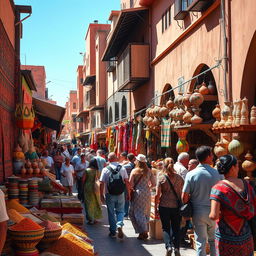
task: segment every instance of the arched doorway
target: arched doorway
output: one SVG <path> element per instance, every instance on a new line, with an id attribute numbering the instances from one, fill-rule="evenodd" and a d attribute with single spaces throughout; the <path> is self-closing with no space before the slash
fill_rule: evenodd
<path id="1" fill-rule="evenodd" d="M 113 121 L 113 118 L 112 107 L 110 107 L 109 110 L 109 123 L 110 125 Z"/>
<path id="2" fill-rule="evenodd" d="M 170 91 L 169 90 L 173 89 L 172 88 L 172 87 L 168 82 L 164 87 L 162 94 L 165 94 L 163 95 L 162 96 L 160 101 L 160 105 L 162 105 L 166 104 L 166 102 L 170 99 L 174 100 L 175 96 L 173 91 Z M 166 93 L 164 92 L 167 92 L 168 90 L 170 92 Z"/>
<path id="3" fill-rule="evenodd" d="M 125 96 L 122 97 L 121 108 L 121 117 L 122 119 L 127 117 L 127 101 Z"/>

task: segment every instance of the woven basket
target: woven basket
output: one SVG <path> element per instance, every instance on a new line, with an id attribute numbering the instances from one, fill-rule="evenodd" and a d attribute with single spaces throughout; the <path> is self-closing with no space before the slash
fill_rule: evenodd
<path id="1" fill-rule="evenodd" d="M 62 233 L 62 228 L 58 228 L 60 229 L 53 230 L 49 230 L 44 232 L 44 237 L 43 237 L 38 245 L 38 247 L 41 251 L 42 250 L 46 249 L 50 247 L 52 243 L 58 240 Z"/>
<path id="2" fill-rule="evenodd" d="M 9 228 L 8 231 L 12 240 L 17 248 L 20 249 L 31 249 L 35 248 L 35 247 L 43 237 L 44 235 L 44 228 L 38 230 L 32 231 L 15 231 L 10 229 L 12 228 Z"/>

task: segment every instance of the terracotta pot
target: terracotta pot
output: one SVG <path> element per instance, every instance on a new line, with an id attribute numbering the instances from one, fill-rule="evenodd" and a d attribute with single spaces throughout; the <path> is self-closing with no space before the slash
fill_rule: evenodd
<path id="1" fill-rule="evenodd" d="M 221 105 L 217 104 L 216 105 L 213 111 L 212 110 L 212 115 L 216 120 L 220 120 L 221 118 L 221 111 L 220 106 Z"/>
<path id="2" fill-rule="evenodd" d="M 20 171 L 20 172 L 22 175 L 26 174 L 27 171 L 25 167 L 23 167 Z"/>
<path id="3" fill-rule="evenodd" d="M 160 107 L 159 106 L 155 106 L 153 110 L 153 114 L 155 117 L 159 117 L 160 115 Z"/>
<path id="4" fill-rule="evenodd" d="M 233 128 L 236 127 L 236 123 L 235 125 L 236 120 L 235 119 L 237 107 L 237 101 L 233 102 L 233 109 L 232 114 L 233 118 L 232 125 Z"/>
<path id="5" fill-rule="evenodd" d="M 220 145 L 220 142 L 216 143 L 216 144 L 214 148 L 214 153 L 218 158 L 222 156 L 227 154 L 228 152 L 228 150 L 224 147 Z"/>
<path id="6" fill-rule="evenodd" d="M 169 99 L 166 104 L 166 107 L 171 110 L 173 109 L 175 104 L 174 103 L 171 99 Z"/>
<path id="7" fill-rule="evenodd" d="M 33 168 L 28 168 L 27 171 L 28 174 L 31 175 L 33 174 Z"/>
<path id="8" fill-rule="evenodd" d="M 34 169 L 38 167 L 38 165 L 37 161 L 33 161 L 31 167 L 32 165 L 33 170 Z"/>
<path id="9" fill-rule="evenodd" d="M 148 117 L 146 116 L 143 118 L 143 122 L 146 126 L 147 124 Z"/>
<path id="10" fill-rule="evenodd" d="M 39 174 L 40 173 L 40 169 L 39 168 L 35 168 L 37 169 L 34 169 L 34 174 Z"/>
<path id="11" fill-rule="evenodd" d="M 169 111 L 167 107 L 163 106 L 164 107 L 161 107 L 159 112 L 161 117 L 163 117 L 167 116 Z"/>
<path id="12" fill-rule="evenodd" d="M 245 96 L 245 98 L 243 98 L 242 102 L 241 115 L 241 119 L 240 124 L 243 125 L 248 125 L 249 123 L 249 115 L 248 104 L 248 100 Z"/>
<path id="13" fill-rule="evenodd" d="M 194 124 L 198 124 L 202 123 L 203 119 L 199 116 L 197 114 L 193 114 L 195 115 L 191 118 L 191 123 Z"/>
<path id="14" fill-rule="evenodd" d="M 256 106 L 252 106 L 250 114 L 250 124 L 255 125 L 256 125 Z"/>
<path id="15" fill-rule="evenodd" d="M 41 169 L 44 167 L 42 162 L 40 158 L 38 162 L 38 167 Z"/>
<path id="16" fill-rule="evenodd" d="M 189 146 L 188 142 L 184 139 L 179 139 L 176 145 L 176 150 L 178 154 L 179 152 L 179 154 L 183 152 L 188 152 L 189 150 Z"/>
<path id="17" fill-rule="evenodd" d="M 153 109 L 154 108 L 150 107 L 148 113 L 149 116 L 152 117 L 153 117 L 154 113 L 153 115 Z"/>
<path id="18" fill-rule="evenodd" d="M 179 107 L 180 106 L 182 105 L 183 98 L 182 93 L 179 92 L 177 96 L 176 96 L 174 100 L 174 104 Z"/>
<path id="19" fill-rule="evenodd" d="M 251 153 L 250 154 L 249 150 L 245 156 L 245 160 L 246 159 L 242 164 L 242 168 L 247 172 L 247 176 L 251 178 L 252 177 L 252 173 L 256 168 L 256 164 L 253 160 L 252 162 L 253 157 Z"/>
<path id="20" fill-rule="evenodd" d="M 152 125 L 153 119 L 152 117 L 149 117 L 147 121 L 147 125 L 150 125 L 148 126 Z"/>
<path id="21" fill-rule="evenodd" d="M 154 127 L 159 126 L 161 123 L 157 117 L 154 117 L 153 122 L 152 122 Z"/>
<path id="22" fill-rule="evenodd" d="M 199 92 L 203 95 L 208 95 L 209 94 L 209 90 L 205 82 L 204 81 L 199 89 Z"/>
<path id="23" fill-rule="evenodd" d="M 209 81 L 208 88 L 210 96 L 211 95 L 216 95 L 217 89 L 216 91 L 216 86 L 215 86 L 213 81 Z"/>
<path id="24" fill-rule="evenodd" d="M 177 120 L 182 121 L 183 119 L 183 115 L 184 117 L 185 111 L 181 108 L 179 108 L 176 112 L 176 116 Z"/>
<path id="25" fill-rule="evenodd" d="M 195 92 L 191 95 L 189 100 L 192 105 L 197 107 L 201 105 L 203 103 L 204 99 L 203 95 L 200 93 L 199 93 L 198 89 L 195 89 Z"/>
<path id="26" fill-rule="evenodd" d="M 189 100 L 192 94 L 191 92 L 187 92 L 185 96 L 183 98 L 183 104 L 187 107 L 191 107 L 192 104 L 191 104 Z"/>
<path id="27" fill-rule="evenodd" d="M 193 114 L 189 111 L 187 110 L 183 117 L 183 121 L 186 123 L 191 123 L 191 119 L 193 116 Z"/>
<path id="28" fill-rule="evenodd" d="M 228 148 L 228 149 L 230 153 L 231 154 L 235 155 L 237 158 L 243 153 L 244 149 L 244 148 L 243 144 L 239 141 L 237 137 L 233 137 L 235 138 L 229 143 Z"/>

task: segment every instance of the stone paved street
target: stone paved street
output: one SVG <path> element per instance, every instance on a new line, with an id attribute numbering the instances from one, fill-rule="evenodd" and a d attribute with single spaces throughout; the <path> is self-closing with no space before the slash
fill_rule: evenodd
<path id="1" fill-rule="evenodd" d="M 117 238 L 116 239 L 112 239 L 108 237 L 108 225 L 106 208 L 107 207 L 103 206 L 103 210 L 104 216 L 103 220 L 94 226 L 86 225 L 85 228 L 89 235 L 94 241 L 95 251 L 99 253 L 99 256 L 113 256 L 117 255 L 126 256 L 165 256 L 165 249 L 162 240 L 153 240 L 149 239 L 148 241 L 142 242 L 136 239 L 137 235 L 135 233 L 130 220 L 125 220 L 125 224 L 124 228 L 125 238 L 121 240 Z M 196 255 L 195 250 L 188 248 L 181 248 L 181 256 L 192 256 Z"/>

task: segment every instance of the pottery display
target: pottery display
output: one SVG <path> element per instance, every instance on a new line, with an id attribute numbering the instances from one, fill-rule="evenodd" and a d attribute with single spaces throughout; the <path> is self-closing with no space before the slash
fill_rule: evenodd
<path id="1" fill-rule="evenodd" d="M 27 169 L 31 167 L 31 163 L 28 159 L 25 163 L 25 166 Z"/>
<path id="2" fill-rule="evenodd" d="M 189 100 L 192 94 L 191 92 L 187 92 L 185 96 L 183 98 L 183 102 L 184 106 L 188 107 L 187 108 L 191 107 L 192 104 L 191 104 L 190 100 Z"/>
<path id="3" fill-rule="evenodd" d="M 24 166 L 24 162 L 21 160 L 15 160 L 17 161 L 13 161 L 13 171 L 15 175 L 20 173 L 20 171 Z"/>
<path id="4" fill-rule="evenodd" d="M 224 106 L 221 112 L 222 118 L 222 120 L 226 121 L 225 122 L 224 127 L 227 128 L 232 126 L 232 121 L 231 124 L 229 118 L 232 114 L 232 110 L 231 107 L 232 103 L 230 102 L 224 102 Z"/>
<path id="5" fill-rule="evenodd" d="M 215 119 L 219 121 L 221 118 L 221 111 L 220 106 L 221 105 L 217 104 L 216 105 L 213 111 L 212 110 L 212 115 Z"/>
<path id="6" fill-rule="evenodd" d="M 24 175 L 25 175 L 27 171 L 25 167 L 23 167 L 20 171 L 21 174 Z"/>
<path id="7" fill-rule="evenodd" d="M 172 110 L 173 109 L 175 105 L 173 101 L 170 99 L 169 99 L 166 104 L 166 107 L 170 110 Z"/>
<path id="8" fill-rule="evenodd" d="M 241 119 L 240 124 L 243 125 L 248 125 L 249 123 L 249 115 L 248 104 L 248 100 L 246 97 L 242 99 L 241 115 Z"/>
<path id="9" fill-rule="evenodd" d="M 236 113 L 238 101 L 234 101 L 233 104 L 233 109 L 232 114 L 233 118 L 232 125 L 233 128 L 236 127 L 236 123 L 235 125 L 236 120 L 235 115 L 236 117 Z"/>
<path id="10" fill-rule="evenodd" d="M 256 168 L 256 164 L 253 160 L 252 162 L 253 156 L 253 155 L 248 151 L 246 155 L 245 154 L 245 159 L 246 159 L 242 164 L 243 171 L 244 169 L 246 172 L 248 177 L 251 178 L 252 178 L 252 173 Z"/>
<path id="11" fill-rule="evenodd" d="M 194 115 L 191 119 L 191 123 L 194 124 L 198 124 L 202 123 L 203 120 L 199 115 L 195 114 Z"/>
<path id="12" fill-rule="evenodd" d="M 231 154 L 235 155 L 237 158 L 242 154 L 244 150 L 244 146 L 243 145 L 239 140 L 237 137 L 234 137 L 232 141 L 230 142 L 228 146 L 228 150 L 230 153 Z"/>
<path id="13" fill-rule="evenodd" d="M 252 106 L 250 114 L 250 124 L 255 125 L 256 125 L 256 106 Z"/>
<path id="14" fill-rule="evenodd" d="M 217 91 L 216 93 L 216 86 L 215 86 L 213 81 L 209 81 L 208 88 L 210 96 L 211 95 L 216 95 Z"/>
<path id="15" fill-rule="evenodd" d="M 28 174 L 31 175 L 33 174 L 33 168 L 28 168 L 27 171 Z"/>
<path id="16" fill-rule="evenodd" d="M 193 94 L 190 96 L 189 100 L 192 105 L 193 106 L 198 107 L 203 103 L 204 99 L 203 95 L 200 93 L 199 93 L 198 89 L 195 89 Z"/>
<path id="17" fill-rule="evenodd" d="M 39 174 L 40 173 L 40 169 L 39 168 L 35 168 L 37 169 L 34 169 L 33 173 L 35 174 Z"/>
<path id="18" fill-rule="evenodd" d="M 191 124 L 191 118 L 193 117 L 193 113 L 192 115 L 191 111 L 187 110 L 185 114 L 183 116 L 183 120 L 184 122 L 189 124 L 190 122 Z"/>
<path id="19" fill-rule="evenodd" d="M 167 107 L 163 106 L 161 107 L 159 112 L 161 117 L 164 117 L 168 115 L 169 111 Z"/>
<path id="20" fill-rule="evenodd" d="M 218 158 L 222 156 L 227 154 L 228 152 L 227 148 L 225 148 L 221 142 L 217 142 L 215 145 L 214 150 L 213 148 L 214 153 Z"/>
<path id="21" fill-rule="evenodd" d="M 235 127 L 239 127 L 240 126 L 241 116 L 242 101 L 240 100 L 237 101 L 235 116 Z"/>
<path id="22" fill-rule="evenodd" d="M 199 89 L 199 92 L 203 95 L 208 95 L 209 94 L 209 90 L 205 82 L 204 81 Z"/>
<path id="23" fill-rule="evenodd" d="M 161 124 L 160 120 L 156 117 L 155 116 L 152 122 L 153 126 L 155 127 L 160 125 Z"/>
<path id="24" fill-rule="evenodd" d="M 179 107 L 180 107 L 181 104 L 182 106 L 183 97 L 181 92 L 179 92 L 177 96 L 176 96 L 174 100 L 174 104 Z"/>

